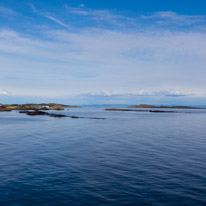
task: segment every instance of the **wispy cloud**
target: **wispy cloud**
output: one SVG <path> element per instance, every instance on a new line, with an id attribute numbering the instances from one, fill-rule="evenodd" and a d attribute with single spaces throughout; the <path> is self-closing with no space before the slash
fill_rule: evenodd
<path id="1" fill-rule="evenodd" d="M 58 19 L 50 15 L 44 14 L 45 17 L 60 25 L 64 27 L 68 27 L 68 26 Z"/>
<path id="2" fill-rule="evenodd" d="M 170 11 L 162 11 L 160 12 L 156 12 L 150 15 L 145 15 L 141 17 L 144 19 L 151 19 L 158 20 L 156 21 L 160 24 L 167 24 L 172 23 L 178 25 L 188 25 L 202 22 L 206 22 L 206 16 L 204 15 L 184 15 L 180 14 Z"/>
<path id="3" fill-rule="evenodd" d="M 86 8 L 83 6 L 81 6 L 77 8 L 70 7 L 66 6 L 66 8 L 71 14 L 80 15 L 88 18 L 93 20 L 105 22 L 115 25 L 120 26 L 124 25 L 130 21 L 130 23 L 133 23 L 133 19 L 129 17 L 127 17 L 120 15 L 114 13 L 108 10 L 104 10 L 92 9 Z"/>
<path id="4" fill-rule="evenodd" d="M 15 11 L 9 8 L 2 6 L 0 6 L 0 15 L 7 16 L 15 16 L 19 15 L 18 12 Z"/>
<path id="5" fill-rule="evenodd" d="M 28 4 L 31 8 L 34 13 L 37 13 L 38 11 L 34 5 L 35 4 L 29 3 Z"/>
<path id="6" fill-rule="evenodd" d="M 37 39 L 30 37 L 26 37 L 16 32 L 9 30 L 0 30 L 0 70 L 1 74 L 0 79 L 1 86 L 7 88 L 14 94 L 19 94 L 23 95 L 25 90 L 25 84 L 29 91 L 26 94 L 32 93 L 37 95 L 39 90 L 42 95 L 51 94 L 50 90 L 57 91 L 56 94 L 67 95 L 89 92 L 98 93 L 100 90 L 104 96 L 132 93 L 135 95 L 149 95 L 182 96 L 196 94 L 200 90 L 205 91 L 205 78 L 206 53 L 205 49 L 206 45 L 206 34 L 195 32 L 170 32 L 140 31 L 123 32 L 111 30 L 95 29 L 87 29 L 76 32 L 72 32 L 60 30 L 52 30 L 47 32 L 45 37 L 50 37 L 46 40 Z M 85 74 L 81 81 L 77 81 L 77 77 L 81 77 L 81 74 Z M 144 88 L 144 90 L 133 91 L 137 88 Z M 37 91 L 32 91 L 35 84 Z M 191 93 L 184 92 L 184 90 L 191 90 Z M 11 83 L 14 88 L 9 88 Z M 169 90 L 175 87 L 175 90 Z"/>
<path id="7" fill-rule="evenodd" d="M 21 25 L 15 25 L 13 29 L 0 29 L 0 89 L 0 95 L 12 94 L 18 96 L 66 97 L 74 95 L 81 95 L 87 98 L 103 97 L 109 99 L 115 97 L 128 98 L 156 97 L 175 98 L 199 96 L 204 95 L 206 90 L 205 81 L 206 72 L 205 68 L 206 62 L 206 33 L 201 30 L 190 26 L 200 24 L 204 26 L 206 22 L 206 15 L 183 15 L 170 11 L 157 12 L 134 19 L 110 10 L 93 9 L 87 8 L 82 4 L 77 8 L 66 7 L 62 13 L 53 13 L 46 10 L 41 10 L 33 4 L 29 4 L 32 13 L 25 25 L 22 17 Z M 0 15 L 15 17 L 18 13 L 6 7 L 0 6 Z M 138 21 L 144 24 L 141 28 L 131 26 Z M 71 18 L 73 27 L 68 27 L 67 23 Z M 42 21 L 41 29 L 35 30 Z M 154 22 L 167 26 L 159 27 Z M 188 30 L 184 29 L 182 25 L 187 25 Z M 176 29 L 171 29 L 170 24 Z M 32 23 L 29 27 L 28 21 Z"/>
<path id="8" fill-rule="evenodd" d="M 32 9 L 33 12 L 45 17 L 46 18 L 60 25 L 60 26 L 67 27 L 69 26 L 67 25 L 57 18 L 53 16 L 55 15 L 45 12 L 43 12 L 37 9 L 34 5 L 35 4 L 30 4 L 32 3 L 28 4 Z"/>

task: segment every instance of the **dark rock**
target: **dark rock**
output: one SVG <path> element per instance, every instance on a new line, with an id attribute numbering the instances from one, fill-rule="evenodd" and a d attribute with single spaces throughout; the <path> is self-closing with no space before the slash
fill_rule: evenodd
<path id="1" fill-rule="evenodd" d="M 0 109 L 0 112 L 9 112 L 13 110 L 7 109 Z"/>
<path id="2" fill-rule="evenodd" d="M 29 110 L 21 110 L 23 111 L 19 111 L 19 113 L 24 113 L 31 116 L 40 115 L 47 115 L 47 116 L 60 118 L 65 117 L 69 117 L 75 119 L 81 118 L 94 119 L 105 119 L 105 118 L 89 117 L 85 117 L 73 116 L 69 116 L 61 114 L 50 113 L 38 110 L 31 111 Z"/>
<path id="3" fill-rule="evenodd" d="M 147 112 L 162 113 L 178 113 L 176 111 L 172 111 L 160 110 L 142 110 L 128 109 L 123 109 L 113 108 L 104 109 L 107 111 L 122 111 L 137 112 Z"/>
<path id="4" fill-rule="evenodd" d="M 81 118 L 83 117 L 75 116 L 69 116 L 72 118 Z"/>
<path id="5" fill-rule="evenodd" d="M 0 112 L 7 112 L 12 110 L 10 109 L 8 109 L 5 105 L 1 105 L 0 108 Z"/>
<path id="6" fill-rule="evenodd" d="M 65 115 L 60 114 L 56 114 L 50 113 L 52 114 L 47 114 L 51 117 L 57 117 L 59 118 L 64 117 L 68 117 Z"/>
<path id="7" fill-rule="evenodd" d="M 88 118 L 91 119 L 98 119 L 105 120 L 107 118 L 103 118 L 93 117 Z"/>
<path id="8" fill-rule="evenodd" d="M 140 112 L 148 112 L 148 110 L 138 110 L 130 109 L 126 109 L 112 108 L 108 108 L 104 110 L 109 111 L 127 111 Z"/>
<path id="9" fill-rule="evenodd" d="M 158 113 L 178 113 L 174 111 L 170 111 L 156 110 L 149 110 L 149 112 Z"/>
<path id="10" fill-rule="evenodd" d="M 45 115 L 53 117 L 66 117 L 66 115 L 58 114 L 50 113 L 38 110 L 31 111 L 25 110 L 21 111 L 18 112 L 20 113 L 24 113 L 31 116 L 40 115 Z"/>
<path id="11" fill-rule="evenodd" d="M 33 111 L 25 111 L 21 113 L 26 113 L 28 115 L 49 115 L 49 113 L 37 110 Z"/>

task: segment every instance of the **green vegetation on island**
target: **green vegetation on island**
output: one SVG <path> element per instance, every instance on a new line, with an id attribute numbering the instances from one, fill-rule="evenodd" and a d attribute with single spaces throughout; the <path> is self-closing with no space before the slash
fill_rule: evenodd
<path id="1" fill-rule="evenodd" d="M 78 106 L 67 105 L 61 104 L 51 103 L 45 104 L 47 103 L 44 103 L 40 104 L 0 104 L 0 111 L 4 111 L 21 110 L 64 110 L 64 108 L 81 108 Z"/>

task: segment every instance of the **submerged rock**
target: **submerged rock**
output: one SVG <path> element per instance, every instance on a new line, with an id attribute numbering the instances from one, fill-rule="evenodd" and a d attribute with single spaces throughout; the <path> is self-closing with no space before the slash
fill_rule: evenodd
<path id="1" fill-rule="evenodd" d="M 103 118 L 93 117 L 89 117 L 89 119 L 94 119 L 105 120 L 107 118 Z"/>
<path id="2" fill-rule="evenodd" d="M 112 108 L 108 108 L 104 110 L 109 111 L 122 111 L 137 112 L 147 112 L 162 113 L 178 113 L 176 111 L 172 111 L 162 110 L 140 110 L 130 109 L 126 109 Z"/>
<path id="3" fill-rule="evenodd" d="M 106 118 L 91 117 L 85 117 L 73 116 L 69 116 L 61 114 L 49 113 L 44 111 L 36 110 L 33 111 L 29 110 L 22 110 L 24 111 L 19 111 L 19 113 L 24 113 L 31 116 L 44 115 L 52 117 L 62 118 L 63 117 L 68 117 L 74 119 L 82 118 L 89 119 L 104 119 Z"/>
<path id="4" fill-rule="evenodd" d="M 58 118 L 64 117 L 68 117 L 66 115 L 58 114 L 52 114 L 54 113 L 48 115 L 51 117 L 60 117 Z"/>
<path id="5" fill-rule="evenodd" d="M 150 110 L 140 110 L 130 109 L 126 109 L 112 108 L 108 108 L 104 110 L 109 111 L 127 111 L 140 112 L 147 112 Z"/>
<path id="6" fill-rule="evenodd" d="M 19 113 L 25 113 L 25 114 L 33 116 L 34 115 L 49 115 L 49 113 L 47 112 L 42 111 L 38 110 L 31 111 L 23 110 L 24 111 L 19 111 Z"/>
<path id="7" fill-rule="evenodd" d="M 24 111 L 26 110 L 22 111 L 19 111 L 19 113 L 24 113 L 31 116 L 41 115 L 45 115 L 53 117 L 66 117 L 66 115 L 51 113 L 50 113 L 38 110 L 30 111 L 26 111 L 28 110 Z"/>
<path id="8" fill-rule="evenodd" d="M 170 111 L 156 110 L 149 110 L 149 112 L 158 113 L 178 113 L 175 111 Z"/>
<path id="9" fill-rule="evenodd" d="M 83 117 L 75 116 L 68 116 L 71 118 L 81 118 Z"/>

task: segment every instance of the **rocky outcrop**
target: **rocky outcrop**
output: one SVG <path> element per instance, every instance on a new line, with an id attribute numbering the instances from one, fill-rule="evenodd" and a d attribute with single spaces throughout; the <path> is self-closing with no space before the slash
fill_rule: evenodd
<path id="1" fill-rule="evenodd" d="M 128 109 L 124 109 L 112 108 L 108 108 L 104 110 L 109 111 L 122 111 L 137 112 L 147 112 L 162 113 L 176 113 L 176 111 L 172 111 L 162 110 L 142 110 Z"/>
<path id="2" fill-rule="evenodd" d="M 206 109 L 206 108 L 198 107 L 183 106 L 157 106 L 145 104 L 138 104 L 140 105 L 129 106 L 126 108 L 150 108 L 165 109 Z"/>
<path id="3" fill-rule="evenodd" d="M 51 103 L 47 104 L 43 103 L 41 104 L 20 104 L 22 105 L 18 104 L 5 104 L 0 106 L 0 111 L 4 111 L 19 110 L 64 110 L 66 108 L 80 108 L 79 106 L 65 105 L 61 104 Z"/>
<path id="4" fill-rule="evenodd" d="M 0 112 L 7 112 L 12 110 L 9 109 L 3 105 L 1 105 L 0 108 Z"/>
<path id="5" fill-rule="evenodd" d="M 178 113 L 175 111 L 167 111 L 163 110 L 165 111 L 161 110 L 149 110 L 149 112 L 158 113 Z"/>
<path id="6" fill-rule="evenodd" d="M 109 111 L 128 111 L 141 112 L 147 112 L 150 110 L 138 110 L 130 109 L 126 109 L 112 108 L 107 108 L 104 110 Z"/>
<path id="7" fill-rule="evenodd" d="M 43 115 L 51 117 L 58 117 L 56 118 L 68 117 L 74 119 L 82 118 L 87 119 L 104 119 L 106 118 L 91 117 L 83 117 L 75 116 L 71 116 L 60 114 L 51 113 L 39 110 L 32 110 L 34 111 L 28 110 L 21 110 L 23 111 L 19 111 L 19 113 L 23 113 L 28 115 L 31 116 L 36 116 L 40 115 L 41 116 Z"/>
<path id="8" fill-rule="evenodd" d="M 52 117 L 68 117 L 66 115 L 58 114 L 50 113 L 38 110 L 33 110 L 35 111 L 19 111 L 19 113 L 24 113 L 31 116 L 44 115 L 46 115 Z"/>

